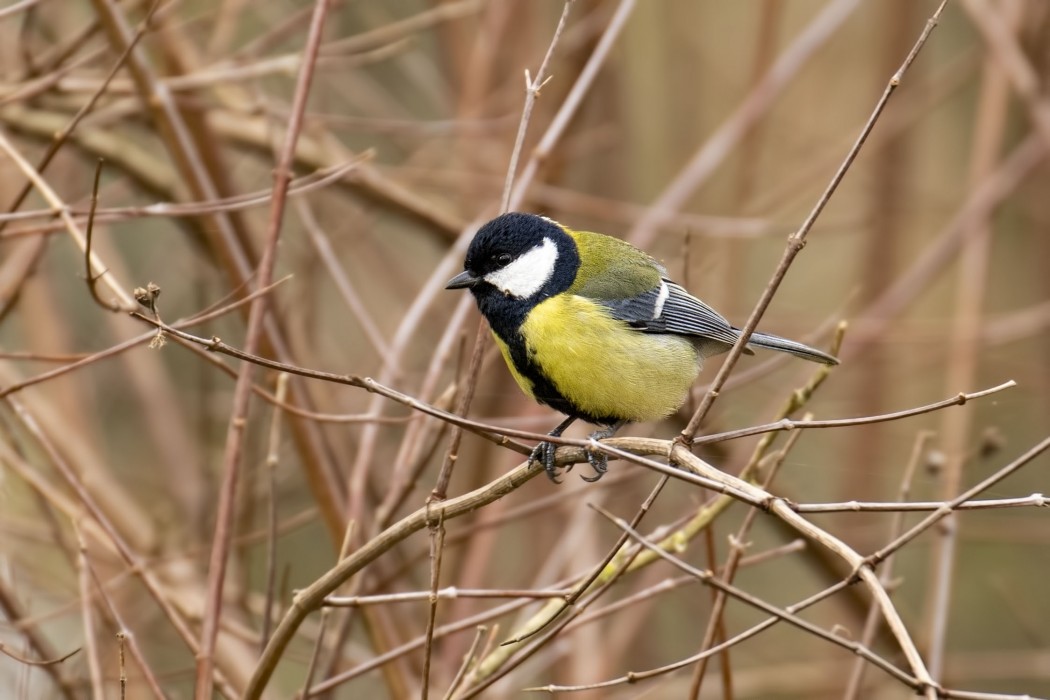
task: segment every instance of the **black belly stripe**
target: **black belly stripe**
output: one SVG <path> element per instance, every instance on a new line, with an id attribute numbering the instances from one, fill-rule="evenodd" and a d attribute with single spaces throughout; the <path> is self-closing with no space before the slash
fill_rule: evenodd
<path id="1" fill-rule="evenodd" d="M 492 329 L 507 346 L 515 369 L 530 382 L 535 399 L 541 404 L 549 406 L 562 413 L 599 425 L 610 425 L 621 421 L 622 417 L 612 416 L 597 416 L 582 410 L 562 395 L 555 385 L 543 375 L 527 347 L 520 330 L 526 315 L 533 305 L 498 293 L 484 295 L 478 299 L 480 310 L 489 322 Z"/>

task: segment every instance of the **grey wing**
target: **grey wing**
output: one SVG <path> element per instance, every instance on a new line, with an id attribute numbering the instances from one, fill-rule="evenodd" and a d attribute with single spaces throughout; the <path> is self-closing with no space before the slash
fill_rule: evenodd
<path id="1" fill-rule="evenodd" d="M 602 304 L 609 308 L 614 318 L 625 321 L 633 328 L 643 332 L 677 334 L 712 340 L 731 345 L 737 340 L 739 333 L 717 311 L 691 295 L 684 288 L 664 278 L 660 286 L 635 297 L 616 300 L 601 300 Z"/>

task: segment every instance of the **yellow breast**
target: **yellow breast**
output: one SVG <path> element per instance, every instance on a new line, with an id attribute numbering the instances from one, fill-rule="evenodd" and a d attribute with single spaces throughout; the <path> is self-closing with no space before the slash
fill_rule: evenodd
<path id="1" fill-rule="evenodd" d="M 633 421 L 646 421 L 661 418 L 675 411 L 684 401 L 699 371 L 702 359 L 691 341 L 681 336 L 642 333 L 626 328 L 623 322 L 610 318 L 602 307 L 589 299 L 569 294 L 562 294 L 543 301 L 532 310 L 521 327 L 521 332 L 534 361 L 544 375 L 570 403 L 589 415 Z M 533 395 L 528 380 L 515 370 L 504 345 L 500 343 L 516 380 L 527 394 Z"/>

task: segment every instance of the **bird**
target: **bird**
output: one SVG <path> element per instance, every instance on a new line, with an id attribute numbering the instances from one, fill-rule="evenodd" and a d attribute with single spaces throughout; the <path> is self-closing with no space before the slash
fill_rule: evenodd
<path id="1" fill-rule="evenodd" d="M 527 396 L 568 416 L 547 435 L 558 438 L 578 418 L 601 428 L 589 435 L 594 441 L 611 437 L 627 423 L 653 421 L 670 415 L 684 403 L 706 357 L 727 352 L 742 334 L 719 313 L 669 278 L 666 269 L 650 255 L 620 239 L 599 233 L 571 229 L 548 217 L 512 211 L 481 225 L 467 248 L 463 271 L 448 282 L 445 289 L 469 289 L 487 323 L 513 378 Z M 839 364 L 835 357 L 798 342 L 756 331 L 749 337 L 747 353 L 753 348 L 770 349 L 828 365 Z M 530 462 L 538 462 L 553 482 L 560 482 L 555 463 L 556 444 L 541 441 L 530 455 Z M 588 482 L 598 481 L 607 470 L 607 455 L 588 450 L 587 457 L 595 475 L 581 477 Z"/>

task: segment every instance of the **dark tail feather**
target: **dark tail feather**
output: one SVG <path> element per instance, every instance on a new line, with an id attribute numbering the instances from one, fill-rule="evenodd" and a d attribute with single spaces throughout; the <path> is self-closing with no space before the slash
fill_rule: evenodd
<path id="1" fill-rule="evenodd" d="M 830 355 L 798 342 L 772 335 L 758 332 L 754 332 L 749 339 L 749 345 L 784 352 L 811 361 L 831 365 L 839 364 L 838 359 Z"/>

